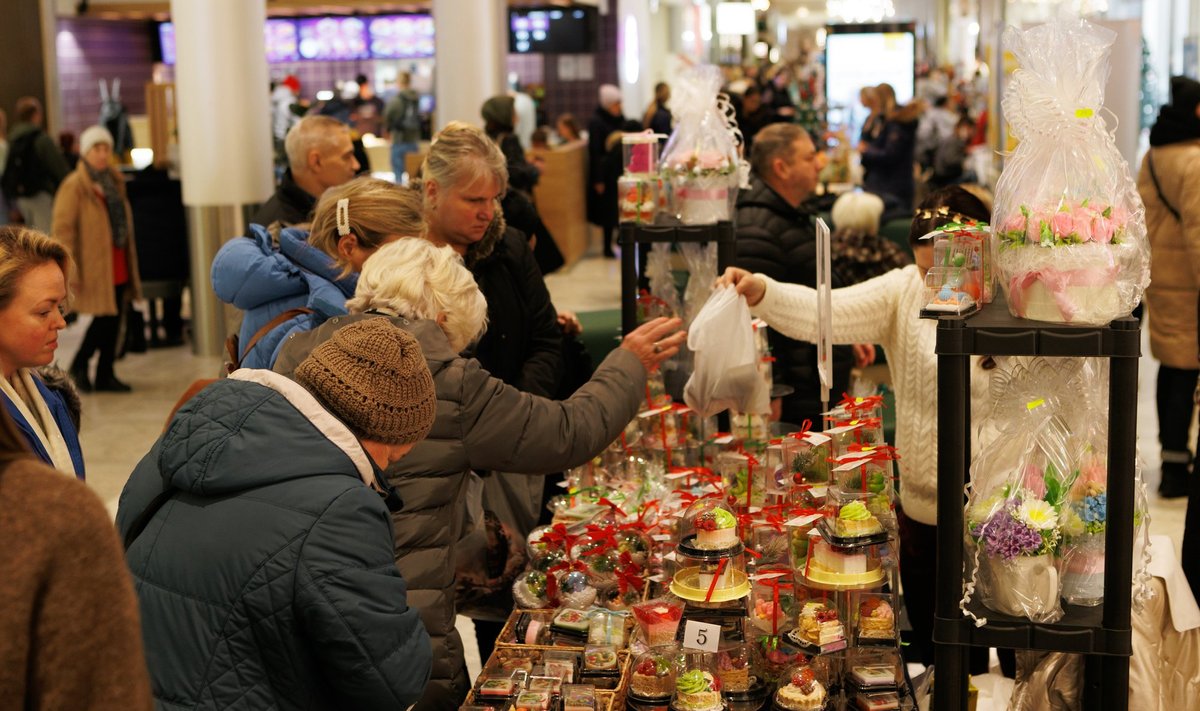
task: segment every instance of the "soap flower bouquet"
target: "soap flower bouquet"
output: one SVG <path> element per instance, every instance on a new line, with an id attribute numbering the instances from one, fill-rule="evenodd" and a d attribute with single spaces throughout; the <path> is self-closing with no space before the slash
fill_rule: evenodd
<path id="1" fill-rule="evenodd" d="M 1115 131 L 1103 117 L 1104 91 L 1109 72 L 1109 55 L 1117 33 L 1085 21 L 1064 19 L 1026 29 L 1008 28 L 1002 41 L 1020 64 L 1007 83 L 1002 105 L 1010 136 L 1019 140 L 996 184 L 993 214 L 998 235 L 997 270 L 1013 316 L 1048 322 L 1104 325 L 1131 312 L 1149 282 L 1149 253 L 1143 205 L 1127 162 L 1115 145 Z"/>
<path id="2" fill-rule="evenodd" d="M 1104 572 L 1105 534 L 1107 526 L 1107 468 L 1103 457 L 1094 453 L 1085 455 L 1079 475 L 1071 489 L 1068 503 L 1063 510 L 1063 543 L 1059 552 L 1063 583 L 1063 597 L 1072 604 L 1092 606 L 1103 602 L 1104 588 L 1103 576 Z M 1139 524 L 1139 516 L 1135 509 L 1135 530 Z"/>
<path id="3" fill-rule="evenodd" d="M 1053 464 L 1025 462 L 1006 483 L 992 490 L 989 495 L 972 503 L 967 512 L 968 531 L 978 554 L 977 580 L 980 587 L 980 599 L 985 606 L 1002 613 L 1039 622 L 1053 622 L 1061 616 L 1059 576 L 1055 557 L 1062 540 L 1061 518 L 1070 476 L 1064 477 Z"/>

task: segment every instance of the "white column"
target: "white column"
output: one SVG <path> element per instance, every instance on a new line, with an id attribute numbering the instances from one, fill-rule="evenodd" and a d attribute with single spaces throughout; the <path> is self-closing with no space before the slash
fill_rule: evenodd
<path id="1" fill-rule="evenodd" d="M 489 98 L 505 91 L 504 80 L 508 42 L 508 16 L 506 0 L 474 0 L 467 4 L 460 0 L 432 0 L 432 13 L 437 27 L 435 57 L 435 132 L 454 119 L 481 126 L 480 107 Z"/>
<path id="2" fill-rule="evenodd" d="M 654 97 L 654 85 L 658 80 L 653 73 L 656 69 L 651 60 L 650 41 L 652 26 L 650 6 L 646 0 L 617 0 L 618 74 L 625 115 L 640 119 Z M 659 12 L 666 12 L 660 8 Z"/>
<path id="3" fill-rule="evenodd" d="M 196 354 L 220 355 L 225 335 L 223 308 L 212 292 L 210 273 L 211 260 L 222 243 L 244 231 L 244 206 L 264 202 L 273 192 L 273 165 L 268 78 L 264 34 L 266 0 L 171 0 L 171 13 L 175 25 L 177 60 L 175 70 L 181 177 L 184 203 L 188 209 L 194 346 Z"/>

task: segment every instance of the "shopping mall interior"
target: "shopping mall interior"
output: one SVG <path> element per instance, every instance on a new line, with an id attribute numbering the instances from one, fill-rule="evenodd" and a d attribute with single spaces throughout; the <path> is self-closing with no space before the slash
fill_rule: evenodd
<path id="1" fill-rule="evenodd" d="M 812 138 L 821 170 L 809 191 L 811 214 L 836 221 L 839 196 L 861 190 L 867 171 L 863 142 L 876 113 L 864 100 L 864 87 L 889 86 L 895 105 L 916 108 L 933 127 L 915 156 L 909 146 L 907 205 L 881 199 L 873 235 L 911 264 L 913 207 L 942 185 L 968 184 L 999 206 L 1011 189 L 1020 144 L 1018 101 L 1010 101 L 1024 47 L 1034 55 L 1019 33 L 1052 21 L 1085 19 L 1107 38 L 1100 64 L 1079 69 L 1097 85 L 1081 84 L 1075 118 L 1100 117 L 1109 173 L 1131 194 L 1161 107 L 1172 99 L 1172 76 L 1200 77 L 1200 0 L 607 0 L 205 0 L 8 0 L 0 36 L 0 102 L 10 131 L 18 121 L 18 99 L 35 97 L 46 132 L 76 161 L 86 161 L 85 133 L 97 122 L 107 127 L 114 160 L 128 185 L 143 294 L 122 313 L 116 375 L 129 392 L 83 392 L 79 438 L 90 487 L 115 518 L 129 475 L 161 436 L 185 389 L 226 371 L 225 338 L 236 331 L 241 316 L 213 293 L 210 264 L 224 243 L 247 233 L 250 216 L 272 196 L 291 156 L 283 149 L 287 130 L 305 115 L 332 115 L 348 125 L 360 172 L 405 186 L 415 181 L 434 136 L 452 120 L 484 126 L 480 107 L 497 95 L 510 95 L 522 149 L 541 177 L 528 192 L 559 258 L 543 277 L 554 309 L 577 317 L 583 329 L 577 340 L 595 365 L 620 343 L 623 313 L 647 284 L 630 279 L 632 245 L 605 243 L 617 219 L 596 218 L 587 197 L 596 181 L 588 138 L 568 134 L 564 115 L 586 129 L 608 87 L 617 92 L 623 116 L 650 130 L 657 108 L 669 109 L 660 144 L 670 153 L 696 66 L 719 67 L 722 122 L 800 124 Z M 1150 354 L 1153 313 L 1142 308 L 1136 403 L 1136 459 L 1145 492 L 1153 554 L 1152 574 L 1162 577 L 1180 635 L 1200 635 L 1200 616 L 1179 565 L 1188 496 L 1160 497 L 1159 361 Z M 1014 689 L 993 649 L 988 673 L 973 676 L 980 708 L 1004 708 Z M 877 364 L 858 362 L 849 380 L 859 393 L 881 389 L 894 404 L 894 361 L 882 353 Z M 404 94 L 413 96 L 412 151 L 395 159 L 397 128 L 385 125 L 385 111 Z M 71 320 L 58 341 L 55 362 L 65 370 L 73 362 L 94 320 L 86 312 Z M 470 618 L 457 617 L 472 681 L 489 665 L 477 646 Z M 956 142 L 959 151 L 949 177 L 943 176 L 940 147 Z M 15 202 L 0 199 L 11 221 L 32 223 Z M 1035 696 L 1049 680 L 1036 678 L 1019 689 Z M 655 99 L 660 83 L 669 85 L 676 102 Z M 883 433 L 894 435 L 896 415 L 884 413 Z M 1175 649 L 1200 649 L 1200 638 L 1188 636 Z M 906 675 L 916 678 L 926 667 L 908 660 Z M 932 456 L 918 447 L 899 458 Z M 938 111 L 951 123 L 940 134 Z M 1123 682 L 1132 690 L 1145 676 Z"/>

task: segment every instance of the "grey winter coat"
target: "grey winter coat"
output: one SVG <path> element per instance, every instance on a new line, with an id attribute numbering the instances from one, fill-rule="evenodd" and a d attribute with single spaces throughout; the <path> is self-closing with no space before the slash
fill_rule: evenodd
<path id="1" fill-rule="evenodd" d="M 438 400 L 436 418 L 430 436 L 386 472 L 388 480 L 405 504 L 394 516 L 396 562 L 409 585 L 411 605 L 419 608 L 434 645 L 433 677 L 417 709 L 457 709 L 468 689 L 461 641 L 455 631 L 455 544 L 463 537 L 466 525 L 467 489 L 475 469 L 546 474 L 581 465 L 613 441 L 636 414 L 646 378 L 645 368 L 631 352 L 618 347 L 605 359 L 589 382 L 566 401 L 553 401 L 522 392 L 485 372 L 476 360 L 459 357 L 435 322 L 393 318 L 393 323 L 417 337 L 434 379 Z M 308 352 L 344 325 L 376 314 L 362 314 L 331 319 L 312 333 L 295 335 L 284 345 L 274 370 L 289 375 Z"/>
<path id="2" fill-rule="evenodd" d="M 162 504 L 126 551 L 139 600 L 145 647 L 157 709 L 404 709 L 420 698 L 431 670 L 431 646 L 417 611 L 406 604 L 406 586 L 394 563 L 388 506 L 365 482 L 379 472 L 348 428 L 320 406 L 315 398 L 298 384 L 269 371 L 244 369 L 205 388 L 181 408 L 165 433 L 136 467 L 122 494 L 116 523 L 124 537 L 165 487 L 179 490 Z"/>

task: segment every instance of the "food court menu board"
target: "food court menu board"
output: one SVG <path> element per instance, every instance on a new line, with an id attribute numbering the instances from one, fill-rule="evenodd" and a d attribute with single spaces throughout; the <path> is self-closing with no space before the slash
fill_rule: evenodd
<path id="1" fill-rule="evenodd" d="M 433 19 L 428 15 L 392 15 L 367 18 L 367 23 L 371 57 L 383 59 L 404 59 L 433 57 L 435 52 L 434 43 L 435 35 Z"/>
<path id="2" fill-rule="evenodd" d="M 299 39 L 299 50 L 301 58 L 312 60 L 349 60 L 370 58 L 365 20 L 358 17 L 323 17 L 298 19 L 296 23 Z"/>

